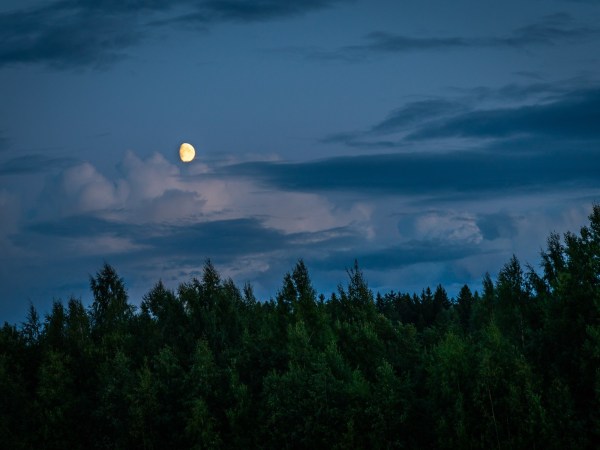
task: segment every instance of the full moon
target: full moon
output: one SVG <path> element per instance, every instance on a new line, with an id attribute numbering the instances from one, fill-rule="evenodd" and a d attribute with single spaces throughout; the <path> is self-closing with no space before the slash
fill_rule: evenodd
<path id="1" fill-rule="evenodd" d="M 193 146 L 191 144 L 187 143 L 182 143 L 179 150 L 179 153 L 181 161 L 186 162 L 190 162 L 194 159 L 195 155 L 195 150 Z"/>

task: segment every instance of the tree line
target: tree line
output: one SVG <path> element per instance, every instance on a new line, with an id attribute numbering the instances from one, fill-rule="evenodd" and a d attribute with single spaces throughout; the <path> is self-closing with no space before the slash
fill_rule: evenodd
<path id="1" fill-rule="evenodd" d="M 89 281 L 94 300 L 88 309 L 77 298 L 56 302 L 42 319 L 32 305 L 21 325 L 4 324 L 0 331 L 0 448 L 90 449 L 239 448 L 293 449 L 304 448 L 410 448 L 571 449 L 593 448 L 600 438 L 600 206 L 596 205 L 580 233 L 550 234 L 538 270 L 521 264 L 513 255 L 494 280 L 486 274 L 481 292 L 472 292 L 466 284 L 455 298 L 449 298 L 442 285 L 414 294 L 395 292 L 373 295 L 357 263 L 348 271 L 348 281 L 328 298 L 314 290 L 306 265 L 301 259 L 286 276 L 275 298 L 258 302 L 249 283 L 240 288 L 230 279 L 223 279 L 208 260 L 201 275 L 171 291 L 159 281 L 135 308 L 129 301 L 124 281 L 107 263 Z"/>

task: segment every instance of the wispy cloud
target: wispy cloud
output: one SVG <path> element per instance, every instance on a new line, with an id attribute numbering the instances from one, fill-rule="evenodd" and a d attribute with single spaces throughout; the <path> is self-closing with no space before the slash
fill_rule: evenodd
<path id="1" fill-rule="evenodd" d="M 362 130 L 332 134 L 320 140 L 321 143 L 340 143 L 352 148 L 369 149 L 380 149 L 415 150 L 415 145 L 422 145 L 424 141 L 436 141 L 448 150 L 456 147 L 450 140 L 471 140 L 466 148 L 463 144 L 462 151 L 471 148 L 495 150 L 519 149 L 526 145 L 532 150 L 544 146 L 555 149 L 557 144 L 568 147 L 564 140 L 573 139 L 572 149 L 581 148 L 583 141 L 600 140 L 600 130 L 597 125 L 600 120 L 600 90 L 597 85 L 579 80 L 569 80 L 559 83 L 511 84 L 494 89 L 478 87 L 453 91 L 461 93 L 458 97 L 436 98 L 409 102 L 392 111 L 380 121 Z M 548 143 L 549 139 L 560 140 Z M 498 105 L 490 108 L 490 104 Z"/>
<path id="2" fill-rule="evenodd" d="M 510 238 L 517 234 L 518 228 L 517 220 L 511 215 L 504 213 L 493 213 L 489 214 L 482 214 L 478 219 L 476 223 L 478 228 L 482 234 L 482 238 L 488 240 L 493 240 L 501 238 Z"/>
<path id="3" fill-rule="evenodd" d="M 570 92 L 553 101 L 547 103 L 508 108 L 502 108 L 470 111 L 433 124 L 424 126 L 410 135 L 410 139 L 420 139 L 459 136 L 492 137 L 506 137 L 525 134 L 558 137 L 568 137 L 580 139 L 600 139 L 600 88 Z"/>
<path id="4" fill-rule="evenodd" d="M 299 15 L 330 6 L 343 0 L 311 0 L 299 2 L 282 2 L 275 0 L 213 0 L 209 1 L 175 0 L 170 2 L 133 0 L 123 2 L 78 0 L 57 0 L 36 8 L 22 9 L 0 14 L 0 66 L 35 63 L 45 64 L 59 69 L 88 67 L 103 68 L 126 56 L 126 50 L 149 37 L 153 27 L 185 22 L 208 27 L 225 21 L 252 22 L 272 20 Z"/>
<path id="5" fill-rule="evenodd" d="M 300 2 L 282 2 L 278 0 L 212 0 L 203 2 L 196 2 L 194 9 L 191 13 L 178 16 L 174 20 L 178 22 L 198 22 L 204 24 L 210 24 L 222 21 L 253 22 L 264 21 L 285 17 L 300 15 L 319 9 L 331 6 L 345 0 L 307 0 Z"/>
<path id="6" fill-rule="evenodd" d="M 382 31 L 375 31 L 368 34 L 363 38 L 364 42 L 360 44 L 344 46 L 333 50 L 315 49 L 294 49 L 295 52 L 299 52 L 312 59 L 325 60 L 359 61 L 373 56 L 385 54 L 401 54 L 409 52 L 426 51 L 441 51 L 455 49 L 482 48 L 523 48 L 536 45 L 555 45 L 562 42 L 575 42 L 589 39 L 599 35 L 600 29 L 595 26 L 587 26 L 575 24 L 571 16 L 565 13 L 559 13 L 544 17 L 541 21 L 518 28 L 506 35 L 492 36 L 414 36 L 398 34 Z"/>
<path id="7" fill-rule="evenodd" d="M 466 109 L 464 105 L 458 102 L 445 99 L 430 99 L 420 101 L 410 102 L 399 108 L 393 111 L 382 121 L 372 126 L 368 133 L 373 134 L 384 134 L 391 133 L 441 117 L 446 116 L 462 111 Z"/>
<path id="8" fill-rule="evenodd" d="M 9 159 L 3 162 L 0 162 L 0 176 L 5 175 L 11 175 L 29 173 L 35 173 L 44 172 L 53 169 L 58 169 L 67 167 L 76 163 L 77 160 L 73 158 L 59 157 L 50 157 L 39 154 L 30 154 Z"/>
<path id="9" fill-rule="evenodd" d="M 0 14 L 0 67 L 12 64 L 42 63 L 58 68 L 84 67 L 88 66 L 101 67 L 123 57 L 122 50 L 140 41 L 142 35 L 135 25 L 135 17 L 129 12 L 123 15 L 118 13 L 108 14 L 101 10 L 74 2 L 55 2 L 37 9 Z"/>
<path id="10" fill-rule="evenodd" d="M 437 240 L 412 240 L 400 245 L 393 245 L 378 249 L 334 251 L 327 257 L 314 263 L 317 268 L 328 269 L 335 267 L 345 267 L 356 258 L 362 265 L 372 270 L 390 270 L 408 266 L 426 263 L 446 263 L 482 253 L 482 249 L 476 245 Z"/>
<path id="11" fill-rule="evenodd" d="M 295 191 L 338 191 L 405 194 L 449 195 L 453 193 L 462 195 L 505 194 L 520 190 L 557 188 L 561 184 L 597 185 L 600 181 L 600 171 L 598 167 L 598 150 L 596 146 L 580 148 L 575 155 L 569 145 L 552 153 L 534 152 L 527 154 L 516 154 L 510 151 L 503 152 L 469 151 L 446 153 L 415 152 L 395 154 L 363 155 L 352 157 L 341 157 L 298 163 L 249 163 L 227 168 L 227 172 L 240 176 L 247 176 L 277 188 Z"/>

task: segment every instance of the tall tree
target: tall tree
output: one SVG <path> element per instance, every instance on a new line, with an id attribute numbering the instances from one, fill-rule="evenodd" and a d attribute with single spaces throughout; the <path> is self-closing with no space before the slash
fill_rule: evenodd
<path id="1" fill-rule="evenodd" d="M 465 284 L 461 289 L 457 297 L 456 308 L 461 326 L 464 332 L 469 332 L 471 323 L 471 318 L 474 301 L 473 295 L 469 287 Z"/>
<path id="2" fill-rule="evenodd" d="M 95 277 L 90 277 L 90 285 L 93 295 L 94 300 L 91 306 L 91 319 L 93 335 L 97 342 L 103 341 L 108 348 L 117 348 L 122 345 L 125 337 L 127 325 L 133 316 L 134 309 L 132 305 L 128 304 L 128 297 L 123 279 L 117 273 L 113 267 L 105 263 L 102 269 L 97 273 Z"/>

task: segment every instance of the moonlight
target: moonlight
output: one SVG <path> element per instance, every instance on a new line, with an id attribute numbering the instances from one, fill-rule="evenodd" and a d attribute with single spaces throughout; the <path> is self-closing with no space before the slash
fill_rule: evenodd
<path id="1" fill-rule="evenodd" d="M 179 150 L 179 154 L 181 161 L 187 163 L 192 161 L 195 157 L 195 150 L 193 146 L 191 144 L 187 143 L 182 143 Z"/>

